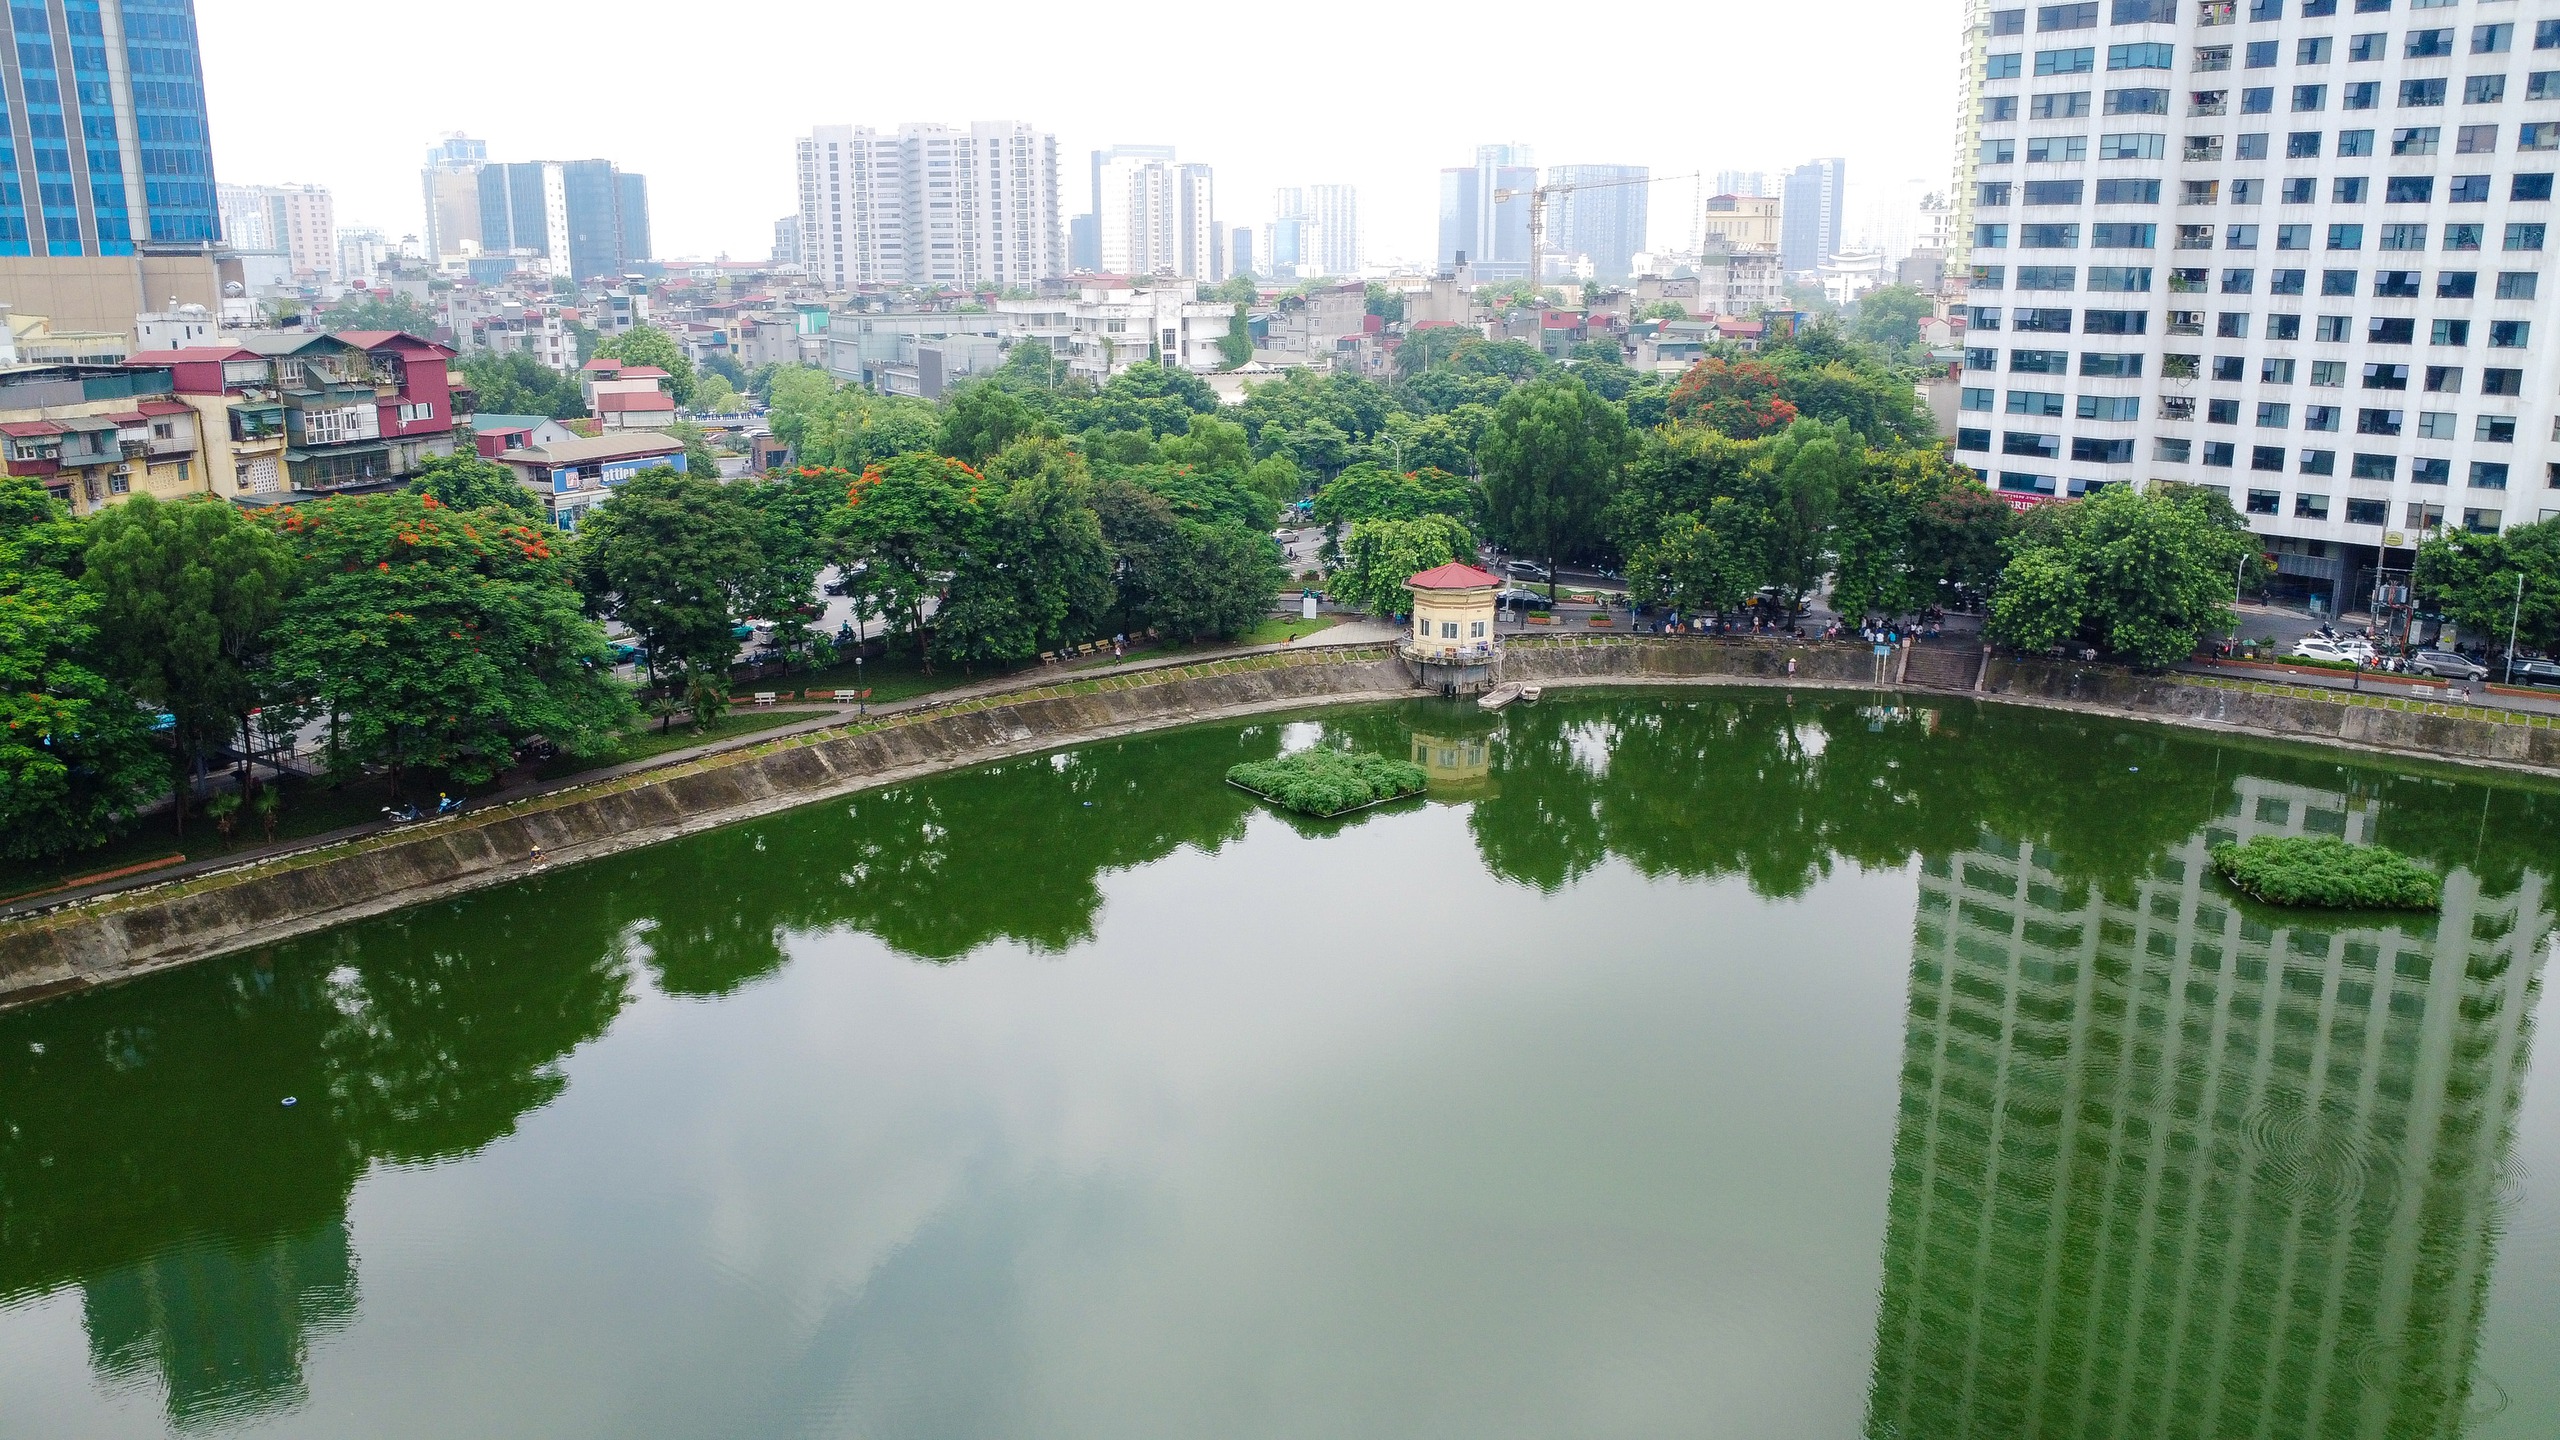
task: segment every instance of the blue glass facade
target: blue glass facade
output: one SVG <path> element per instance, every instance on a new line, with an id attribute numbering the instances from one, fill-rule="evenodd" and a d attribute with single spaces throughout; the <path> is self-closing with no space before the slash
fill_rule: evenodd
<path id="1" fill-rule="evenodd" d="M 212 243 L 220 237 L 193 0 L 12 0 L 10 46 L 0 59 L 7 81 L 7 131 L 0 138 L 0 255 L 109 256 L 133 254 L 138 243 Z"/>

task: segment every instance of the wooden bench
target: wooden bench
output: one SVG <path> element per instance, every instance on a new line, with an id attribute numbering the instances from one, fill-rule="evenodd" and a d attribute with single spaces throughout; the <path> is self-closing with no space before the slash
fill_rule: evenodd
<path id="1" fill-rule="evenodd" d="M 778 698 L 777 692 L 767 691 L 765 692 L 756 692 L 753 697 L 753 703 L 759 707 L 769 707 L 775 704 Z"/>

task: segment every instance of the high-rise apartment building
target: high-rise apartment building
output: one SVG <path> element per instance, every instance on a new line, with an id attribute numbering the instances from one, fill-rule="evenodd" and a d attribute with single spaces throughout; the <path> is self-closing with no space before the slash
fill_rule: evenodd
<path id="1" fill-rule="evenodd" d="M 482 239 L 479 175 L 487 160 L 487 144 L 456 132 L 429 149 L 421 176 L 426 218 L 426 254 L 432 262 L 477 251 Z"/>
<path id="2" fill-rule="evenodd" d="M 1624 279 L 1633 274 L 1632 256 L 1646 248 L 1649 208 L 1648 167 L 1624 165 L 1568 165 L 1549 168 L 1546 181 L 1558 191 L 1550 198 L 1545 247 L 1550 259 L 1588 263 L 1597 279 Z"/>
<path id="3" fill-rule="evenodd" d="M 1782 201 L 1781 264 L 1790 273 L 1815 270 L 1841 250 L 1845 212 L 1845 160 L 1827 157 L 1804 163 L 1785 177 Z"/>
<path id="4" fill-rule="evenodd" d="M 1779 189 L 1767 172 L 1731 170 L 1715 172 L 1709 191 L 1714 194 L 1750 197 L 1778 198 Z"/>
<path id="5" fill-rule="evenodd" d="M 236 249 L 286 254 L 292 275 L 302 279 L 323 280 L 337 275 L 337 251 L 333 196 L 326 187 L 315 185 L 218 185 L 217 189 L 223 241 Z"/>
<path id="6" fill-rule="evenodd" d="M 1215 177 L 1209 165 L 1175 163 L 1169 147 L 1139 146 L 1097 153 L 1095 209 L 1099 269 L 1129 275 L 1177 275 L 1211 281 L 1224 279 L 1226 258 L 1215 216 Z"/>
<path id="7" fill-rule="evenodd" d="M 0 256 L 69 257 L 132 256 L 140 245 L 209 245 L 219 238 L 217 201 L 192 0 L 16 0 L 6 90 L 10 145 L 0 147 Z"/>
<path id="8" fill-rule="evenodd" d="M 1253 233 L 1249 227 L 1239 226 L 1232 230 L 1232 246 L 1229 268 L 1230 276 L 1255 274 L 1255 257 Z"/>
<path id="9" fill-rule="evenodd" d="M 1528 275 L 1530 197 L 1539 181 L 1529 146 L 1513 144 L 1479 146 L 1474 165 L 1444 169 L 1440 178 L 1438 263 L 1444 268 L 1456 265 L 1461 255 L 1479 278 L 1516 278 Z"/>
<path id="10" fill-rule="evenodd" d="M 1268 242 L 1264 247 L 1277 274 L 1285 264 L 1288 274 L 1302 278 L 1355 275 L 1359 270 L 1360 254 L 1356 186 L 1335 184 L 1282 187 L 1274 191 L 1273 223 L 1267 230 Z"/>
<path id="11" fill-rule="evenodd" d="M 567 162 L 488 163 L 478 172 L 482 250 L 488 254 L 528 253 L 551 275 L 583 280 L 620 275 L 651 253 L 645 177 L 622 172 L 609 161 L 595 159 Z"/>
<path id="12" fill-rule="evenodd" d="M 1064 273 L 1059 206 L 1059 164 L 1055 136 L 1020 122 L 976 122 L 965 128 L 939 124 L 909 124 L 889 133 L 851 126 L 818 127 L 796 143 L 804 263 L 817 282 L 839 290 L 862 284 L 965 285 L 1030 285 Z"/>
<path id="13" fill-rule="evenodd" d="M 2293 922 L 2232 901 L 2211 875 L 2210 841 L 2263 834 L 2373 836 L 2375 798 L 2246 777 L 2215 824 L 2157 860 L 2122 893 L 2073 876 L 2053 851 L 1987 834 L 1975 848 L 1923 860 L 1866 1435 L 2456 1436 L 2485 1408 L 2477 1364 L 2553 910 L 2548 879 L 2530 870 L 2496 888 L 2468 870 L 2446 876 L 2444 913 L 2421 924 Z"/>
<path id="14" fill-rule="evenodd" d="M 1958 448 L 1996 487 L 2023 501 L 2123 482 L 2170 479 L 2221 489 L 2276 555 L 2282 584 L 2340 607 L 2361 603 L 2377 569 L 2404 569 L 2421 539 L 2444 526 L 2486 533 L 2560 513 L 2549 479 L 2556 373 L 2546 358 L 2560 292 L 2543 295 L 2560 153 L 2560 21 L 2488 6 L 2385 9 L 2382 0 L 2240 0 L 2176 6 L 2165 0 L 2114 0 L 1983 11 L 1969 240 L 1972 300 Z"/>

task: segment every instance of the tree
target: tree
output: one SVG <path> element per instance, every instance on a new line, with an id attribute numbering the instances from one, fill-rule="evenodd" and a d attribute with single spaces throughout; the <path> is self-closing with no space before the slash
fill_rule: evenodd
<path id="1" fill-rule="evenodd" d="M 664 371 L 670 376 L 671 394 L 680 408 L 691 408 L 697 381 L 695 368 L 673 338 L 665 332 L 648 325 L 636 325 L 601 342 L 596 349 L 596 355 L 621 361 L 628 365 L 654 367 Z"/>
<path id="2" fill-rule="evenodd" d="M 701 376 L 697 381 L 691 408 L 695 414 L 710 415 L 730 414 L 739 401 L 739 395 L 733 384 L 724 376 L 713 373 Z"/>
<path id="3" fill-rule="evenodd" d="M 475 392 L 478 412 L 484 415 L 535 415 L 562 421 L 586 416 L 582 387 L 574 377 L 553 371 L 530 354 L 519 351 L 502 355 L 480 350 L 463 358 L 459 365 L 462 380 Z"/>
<path id="4" fill-rule="evenodd" d="M 721 479 L 718 456 L 711 447 L 708 432 L 696 423 L 678 420 L 665 423 L 659 427 L 662 432 L 681 441 L 685 446 L 686 473 L 707 480 Z"/>
<path id="5" fill-rule="evenodd" d="M 1286 456 L 1275 454 L 1256 461 L 1244 478 L 1250 488 L 1276 509 L 1296 502 L 1304 487 L 1304 479 L 1296 464 Z"/>
<path id="6" fill-rule="evenodd" d="M 542 503 L 518 481 L 507 467 L 481 458 L 476 452 L 458 451 L 428 458 L 406 488 L 414 492 L 432 496 L 443 505 L 458 510 L 494 508 L 512 511 L 529 522 L 544 519 Z"/>
<path id="7" fill-rule="evenodd" d="M 935 618 L 934 652 L 943 659 L 1017 664 L 1092 636 L 1101 629 L 1113 601 L 1112 558 L 1087 497 L 1091 481 L 1080 458 L 1058 441 L 1024 441 L 1003 453 L 989 466 L 988 479 L 1000 489 L 993 502 L 963 512 L 977 523 L 959 537 L 951 584 Z"/>
<path id="8" fill-rule="evenodd" d="M 1396 363 L 1399 376 L 1407 379 L 1420 374 L 1447 360 L 1460 346 L 1468 342 L 1482 340 L 1480 332 L 1471 327 L 1445 322 L 1435 322 L 1414 327 L 1406 334 L 1397 352 Z"/>
<path id="9" fill-rule="evenodd" d="M 836 545 L 829 526 L 855 478 L 845 471 L 806 466 L 770 473 L 765 479 L 731 486 L 754 526 L 760 564 L 738 589 L 739 602 L 748 614 L 772 621 L 777 646 L 794 655 L 808 644 L 808 613 L 815 606 L 817 576 L 833 561 Z"/>
<path id="10" fill-rule="evenodd" d="M 1242 424 L 1210 414 L 1193 416 L 1187 432 L 1165 437 L 1156 449 L 1166 463 L 1189 466 L 1200 471 L 1245 475 L 1255 463 L 1247 432 Z"/>
<path id="11" fill-rule="evenodd" d="M 1390 326 L 1403 324 L 1406 312 L 1406 298 L 1401 290 L 1373 281 L 1365 285 L 1365 313 L 1379 317 Z"/>
<path id="12" fill-rule="evenodd" d="M 1913 520 L 1910 564 L 1915 575 L 1940 593 L 1955 587 L 1983 597 L 1993 593 L 2006 559 L 2006 543 L 2017 527 L 2017 512 L 1968 473 L 1959 473 L 1938 493 L 1923 502 Z"/>
<path id="13" fill-rule="evenodd" d="M 1917 289 L 1906 285 L 1891 285 L 1869 291 L 1859 299 L 1851 333 L 1860 340 L 1898 352 L 1920 343 L 1920 323 L 1935 316 L 1934 303 Z"/>
<path id="14" fill-rule="evenodd" d="M 771 381 L 770 422 L 773 434 L 791 447 L 796 462 L 857 472 L 892 456 L 936 448 L 946 442 L 944 417 L 932 403 L 909 397 L 878 396 L 857 387 L 839 387 L 823 371 L 793 365 L 777 372 Z"/>
<path id="15" fill-rule="evenodd" d="M 1226 333 L 1216 342 L 1225 368 L 1231 370 L 1241 367 L 1252 359 L 1254 349 L 1246 303 L 1237 302 L 1234 307 Z"/>
<path id="16" fill-rule="evenodd" d="M 206 752 L 234 738 L 246 744 L 250 713 L 262 698 L 258 669 L 293 575 L 293 558 L 274 533 L 229 504 L 208 497 L 170 504 L 139 494 L 90 521 L 85 555 L 86 585 L 97 598 L 98 652 L 108 673 L 132 693 L 173 716 L 172 788 L 181 836 L 190 789 L 202 773 Z"/>
<path id="17" fill-rule="evenodd" d="M 981 464 L 1007 446 L 1040 431 L 1040 418 L 1017 393 L 996 382 L 983 380 L 956 387 L 947 397 L 941 451 L 970 464 Z"/>
<path id="18" fill-rule="evenodd" d="M 1767 515 L 1727 495 L 1710 499 L 1704 512 L 1681 512 L 1662 522 L 1652 537 L 1630 550 L 1627 569 L 1630 593 L 1638 601 L 1692 614 L 1722 614 L 1742 607 L 1758 591 L 1766 542 Z"/>
<path id="19" fill-rule="evenodd" d="M 2413 577 L 2418 590 L 2436 600 L 2445 616 L 2454 621 L 2462 634 L 2503 650 L 2512 625 L 2519 646 L 2548 652 L 2560 644 L 2560 521 L 2548 520 L 2489 535 L 2465 533 L 2440 535 L 2421 544 Z"/>
<path id="20" fill-rule="evenodd" d="M 1633 314 L 1636 321 L 1684 320 L 1689 318 L 1689 311 L 1678 301 L 1665 299 L 1652 302 L 1641 307 Z"/>
<path id="21" fill-rule="evenodd" d="M 1493 538 L 1508 548 L 1543 560 L 1550 567 L 1550 597 L 1554 595 L 1553 567 L 1559 559 L 1587 557 L 1603 543 L 1601 517 L 1631 450 L 1624 415 L 1567 373 L 1530 382 L 1505 397 L 1478 451 L 1487 524 Z"/>
<path id="22" fill-rule="evenodd" d="M 2220 492 L 2158 483 L 2145 491 L 2112 485 L 2081 501 L 2038 506 L 2010 543 L 2011 556 L 1994 597 L 1989 629 L 1995 638 L 2033 650 L 2075 640 L 2144 665 L 2165 666 L 2190 656 L 2203 634 L 2228 625 L 2235 575 L 2256 551 L 2256 543 Z"/>
<path id="23" fill-rule="evenodd" d="M 1197 291 L 1199 299 L 1205 302 L 1219 302 L 1247 305 L 1258 300 L 1258 288 L 1252 275 L 1248 273 L 1237 273 L 1216 286 L 1201 286 Z"/>
<path id="24" fill-rule="evenodd" d="M 918 453 L 894 457 L 865 468 L 849 489 L 847 505 L 831 519 L 831 532 L 842 548 L 854 597 L 865 613 L 881 613 L 914 640 L 920 659 L 927 657 L 924 603 L 941 589 L 941 577 L 956 570 L 965 538 L 978 534 L 979 512 L 994 489 L 976 468 L 941 455 Z"/>
<path id="25" fill-rule="evenodd" d="M 1785 590 L 1790 606 L 1799 605 L 1818 585 L 1825 572 L 1830 533 L 1842 497 L 1857 482 L 1865 451 L 1849 427 L 1801 420 L 1767 450 L 1767 461 L 1775 482 L 1768 535 L 1767 582 Z"/>
<path id="26" fill-rule="evenodd" d="M 440 323 L 431 311 L 405 295 L 394 294 L 386 298 L 362 291 L 356 291 L 321 313 L 322 328 L 329 333 L 348 331 L 395 331 L 431 339 Z"/>
<path id="27" fill-rule="evenodd" d="M 1319 491 L 1310 510 L 1313 518 L 1329 525 L 1379 519 L 1405 519 L 1440 513 L 1472 524 L 1481 504 L 1477 488 L 1464 478 L 1431 468 L 1400 474 L 1369 463 L 1350 467 Z"/>
<path id="28" fill-rule="evenodd" d="M 1264 534 L 1240 526 L 1182 518 L 1164 497 L 1121 477 L 1097 480 L 1090 494 L 1103 534 L 1117 562 L 1119 628 L 1153 629 L 1178 638 L 1231 637 L 1249 630 L 1267 614 L 1283 577 L 1274 546 Z"/>
<path id="29" fill-rule="evenodd" d="M 635 476 L 583 521 L 576 546 L 580 585 L 591 611 L 620 620 L 646 640 L 653 676 L 671 671 L 688 682 L 706 682 L 699 696 L 717 714 L 738 643 L 732 634 L 744 592 L 766 563 L 755 523 L 737 492 L 718 483 L 660 468 Z M 697 707 L 696 721 L 712 718 Z"/>
<path id="30" fill-rule="evenodd" d="M 1095 397 L 1093 425 L 1110 430 L 1143 430 L 1159 437 L 1186 432 L 1193 414 L 1215 414 L 1220 402 L 1205 381 L 1185 370 L 1143 360 L 1112 377 Z"/>
<path id="31" fill-rule="evenodd" d="M 279 674 L 333 716 L 334 754 L 339 765 L 382 764 L 390 771 L 395 799 L 415 769 L 441 770 L 463 784 L 482 783 L 510 765 L 517 742 L 537 733 L 571 754 L 596 753 L 634 716 L 628 690 L 609 675 L 602 632 L 586 617 L 568 563 L 551 548 L 555 532 L 501 509 L 455 510 L 422 493 L 335 498 L 284 511 L 274 525 L 296 557 L 296 584 L 278 623 L 275 661 Z"/>
<path id="32" fill-rule="evenodd" d="M 1365 520 L 1354 524 L 1342 548 L 1346 563 L 1327 579 L 1327 594 L 1337 602 L 1381 617 L 1406 612 L 1410 596 L 1405 582 L 1415 575 L 1453 561 L 1472 561 L 1475 540 L 1463 523 L 1447 515 L 1430 514 L 1408 519 Z"/>
<path id="33" fill-rule="evenodd" d="M 1736 438 L 1749 439 L 1786 430 L 1798 417 L 1797 407 L 1782 395 L 1783 378 L 1773 366 L 1747 360 L 1735 361 L 1709 356 L 1693 364 L 1670 394 L 1667 413 L 1675 423 L 1696 424 Z"/>
<path id="34" fill-rule="evenodd" d="M 93 658 L 98 597 L 76 579 L 82 546 L 78 529 L 33 479 L 0 476 L 0 857 L 28 859 L 96 846 L 115 835 L 167 777 L 167 764 L 150 746 L 146 714 L 102 673 Z"/>

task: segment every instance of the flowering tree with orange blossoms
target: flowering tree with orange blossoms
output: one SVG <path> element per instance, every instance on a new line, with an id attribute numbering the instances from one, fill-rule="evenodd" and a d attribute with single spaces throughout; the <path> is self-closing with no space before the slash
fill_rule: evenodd
<path id="1" fill-rule="evenodd" d="M 1779 393 L 1785 379 L 1774 367 L 1750 360 L 1729 361 L 1712 356 L 1699 361 L 1686 372 L 1668 399 L 1668 414 L 1677 423 L 1701 425 L 1736 438 L 1751 439 L 1787 429 L 1798 416 L 1798 408 Z"/>
<path id="2" fill-rule="evenodd" d="M 395 493 L 324 500 L 271 513 L 270 520 L 295 556 L 298 577 L 282 609 L 274 662 L 280 678 L 332 716 L 332 763 L 343 770 L 376 763 L 390 770 L 396 795 L 412 771 L 435 770 L 464 785 L 482 782 L 511 764 L 514 744 L 537 732 L 570 753 L 600 751 L 635 716 L 627 690 L 609 676 L 601 630 L 583 616 L 580 595 L 554 543 L 558 533 L 502 510 L 456 510 L 423 493 Z"/>

